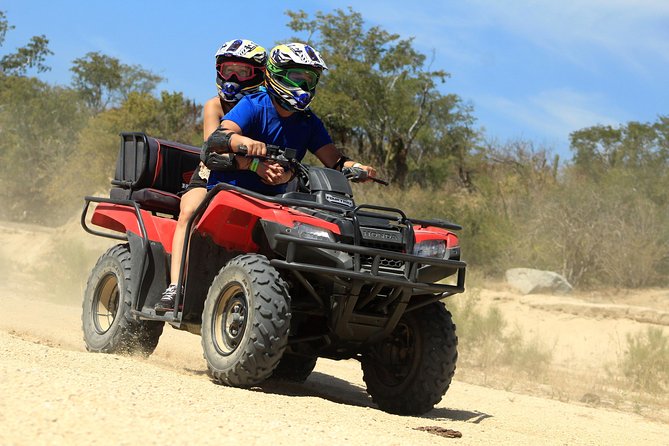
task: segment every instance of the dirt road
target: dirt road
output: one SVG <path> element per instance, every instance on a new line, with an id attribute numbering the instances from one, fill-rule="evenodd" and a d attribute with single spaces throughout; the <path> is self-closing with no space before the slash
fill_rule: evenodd
<path id="1" fill-rule="evenodd" d="M 215 385 L 208 379 L 197 336 L 167 328 L 156 353 L 147 360 L 84 352 L 80 331 L 79 308 L 0 294 L 3 311 L 0 320 L 0 444 L 163 444 L 177 442 L 208 444 L 226 442 L 246 444 L 370 444 L 407 445 L 458 443 L 462 445 L 505 444 L 524 445 L 549 444 L 667 444 L 669 426 L 646 420 L 637 415 L 587 407 L 464 384 L 456 379 L 443 401 L 425 417 L 400 417 L 377 410 L 366 393 L 357 362 L 320 360 L 314 373 L 303 386 L 276 381 L 250 391 Z M 447 438 L 416 429 L 425 427 L 455 430 L 462 434 L 461 438 Z"/>
<path id="2" fill-rule="evenodd" d="M 0 223 L 0 445 L 229 444 L 269 444 L 430 445 L 437 444 L 486 445 L 491 444 L 540 445 L 656 445 L 669 444 L 669 426 L 632 413 L 563 402 L 467 384 L 457 378 L 467 367 L 461 361 L 450 390 L 436 408 L 421 418 L 390 415 L 376 409 L 366 392 L 358 362 L 319 360 L 316 370 L 303 385 L 272 381 L 248 391 L 216 385 L 208 378 L 198 336 L 167 327 L 155 353 L 147 359 L 87 353 L 81 336 L 80 307 L 76 304 L 80 290 L 56 303 L 56 285 L 72 279 L 73 262 L 84 252 L 68 234 L 82 235 L 77 223 L 57 230 Z M 545 309 L 545 301 L 496 292 L 487 294 L 486 300 L 496 302 L 509 319 L 523 325 L 527 332 L 547 333 L 554 344 L 556 366 L 596 369 L 591 375 L 595 381 L 616 341 L 627 332 L 638 329 L 640 322 L 619 316 L 585 318 L 574 312 L 571 302 L 561 302 L 559 310 Z M 98 238 L 83 235 L 81 246 L 98 254 L 104 251 Z M 436 434 L 450 430 L 460 432 L 462 438 L 448 438 Z M 656 295 L 658 301 L 666 302 L 669 291 L 663 290 Z"/>

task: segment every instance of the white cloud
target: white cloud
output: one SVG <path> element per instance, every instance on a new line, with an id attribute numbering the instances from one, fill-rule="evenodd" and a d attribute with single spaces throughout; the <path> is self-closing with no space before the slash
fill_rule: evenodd
<path id="1" fill-rule="evenodd" d="M 639 71 L 648 70 L 646 60 L 653 59 L 669 61 L 669 27 L 669 2 L 662 0 L 565 0 L 558 2 L 549 0 L 493 2 L 478 0 L 473 0 L 479 12 L 488 18 L 487 26 L 500 27 L 548 49 L 557 55 L 587 66 L 593 51 L 604 51 L 617 58 L 633 69 Z"/>
<path id="2" fill-rule="evenodd" d="M 466 2 L 448 0 L 437 3 L 424 0 L 413 0 L 409 9 L 396 0 L 384 1 L 368 1 L 356 6 L 366 20 L 379 23 L 405 36 L 415 36 L 417 45 L 435 49 L 447 59 L 465 63 L 475 61 L 477 52 L 483 52 L 478 37 L 488 32 L 502 32 L 517 36 L 530 43 L 551 52 L 556 57 L 590 70 L 599 69 L 593 61 L 604 53 L 616 59 L 630 70 L 647 75 L 654 74 L 656 62 L 669 62 L 669 0 L 509 0 L 502 2 L 487 0 L 470 0 Z"/>
<path id="3" fill-rule="evenodd" d="M 571 89 L 564 88 L 543 91 L 536 95 L 518 100 L 513 100 L 499 96 L 481 98 L 477 101 L 480 106 L 515 123 L 514 128 L 525 129 L 528 134 L 541 134 L 564 141 L 572 131 L 595 125 L 618 125 L 621 121 L 621 116 L 625 113 L 607 106 L 602 98 L 596 95 L 580 93 Z"/>

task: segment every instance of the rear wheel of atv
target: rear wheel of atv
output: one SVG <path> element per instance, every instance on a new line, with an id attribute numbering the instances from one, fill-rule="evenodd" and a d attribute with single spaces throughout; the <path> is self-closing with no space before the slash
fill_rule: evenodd
<path id="1" fill-rule="evenodd" d="M 379 408 L 387 412 L 403 415 L 421 415 L 432 409 L 441 399 L 448 389 L 455 370 L 457 358 L 457 338 L 451 316 L 441 301 L 404 314 L 395 329 L 388 338 L 372 346 L 362 359 L 363 378 L 367 385 L 368 392 Z"/>
<path id="2" fill-rule="evenodd" d="M 231 386 L 246 387 L 260 383 L 269 377 L 278 363 L 286 347 L 290 320 L 289 298 L 285 283 L 266 258 L 260 255 L 242 255 L 231 260 L 218 274 L 211 285 L 204 306 L 202 317 L 202 345 L 210 374 L 217 382 Z"/>
<path id="3" fill-rule="evenodd" d="M 300 355 L 288 352 L 284 352 L 277 366 L 274 370 L 272 377 L 279 379 L 301 383 L 305 381 L 314 369 L 317 361 L 317 357 Z"/>
<path id="4" fill-rule="evenodd" d="M 89 277 L 83 300 L 82 325 L 87 350 L 94 352 L 150 355 L 155 349 L 163 330 L 163 322 L 134 320 L 130 314 L 132 300 L 130 279 L 131 263 L 131 255 L 128 245 L 116 245 L 103 254 L 98 260 Z"/>

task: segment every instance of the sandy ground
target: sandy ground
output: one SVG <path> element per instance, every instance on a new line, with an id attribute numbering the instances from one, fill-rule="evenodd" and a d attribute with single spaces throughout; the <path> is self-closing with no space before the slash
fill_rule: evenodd
<path id="1" fill-rule="evenodd" d="M 449 391 L 435 409 L 422 417 L 401 417 L 378 411 L 367 394 L 358 362 L 319 360 L 315 371 L 303 385 L 270 380 L 261 387 L 245 390 L 216 385 L 208 378 L 198 336 L 167 327 L 155 353 L 148 359 L 86 353 L 82 338 L 79 305 L 75 296 L 62 297 L 48 281 L 72 280 L 62 259 L 60 267 L 44 266 L 55 239 L 68 241 L 70 237 L 84 237 L 87 249 L 101 254 L 106 242 L 92 236 L 78 234 L 76 224 L 55 230 L 1 223 L 0 232 L 0 445 L 54 444 L 58 445 L 199 443 L 286 444 L 353 444 L 424 445 L 457 443 L 463 445 L 510 444 L 669 445 L 669 424 L 662 422 L 663 416 L 652 417 L 624 404 L 592 407 L 571 398 L 551 397 L 549 389 L 542 393 L 516 383 L 507 391 L 466 383 L 458 377 L 476 373 L 461 363 Z M 525 332 L 539 336 L 553 348 L 553 367 L 580 374 L 595 387 L 607 368 L 618 357 L 627 333 L 635 333 L 649 325 L 668 328 L 669 290 L 647 290 L 641 293 L 604 293 L 571 297 L 521 296 L 502 286 L 497 285 L 481 290 L 481 301 L 499 307 L 507 319 Z M 462 438 L 447 438 L 431 432 L 448 430 L 460 432 Z"/>

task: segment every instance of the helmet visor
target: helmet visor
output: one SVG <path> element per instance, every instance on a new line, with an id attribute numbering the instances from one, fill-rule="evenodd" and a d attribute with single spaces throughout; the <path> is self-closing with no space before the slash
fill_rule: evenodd
<path id="1" fill-rule="evenodd" d="M 276 74 L 286 84 L 293 87 L 298 87 L 304 90 L 309 91 L 314 89 L 318 82 L 320 74 L 315 70 L 304 68 L 289 68 L 278 71 Z"/>
<path id="2" fill-rule="evenodd" d="M 256 76 L 261 69 L 250 64 L 244 63 L 242 62 L 230 61 L 228 62 L 223 62 L 216 65 L 217 72 L 221 78 L 228 81 L 234 74 L 239 82 L 251 79 Z"/>

